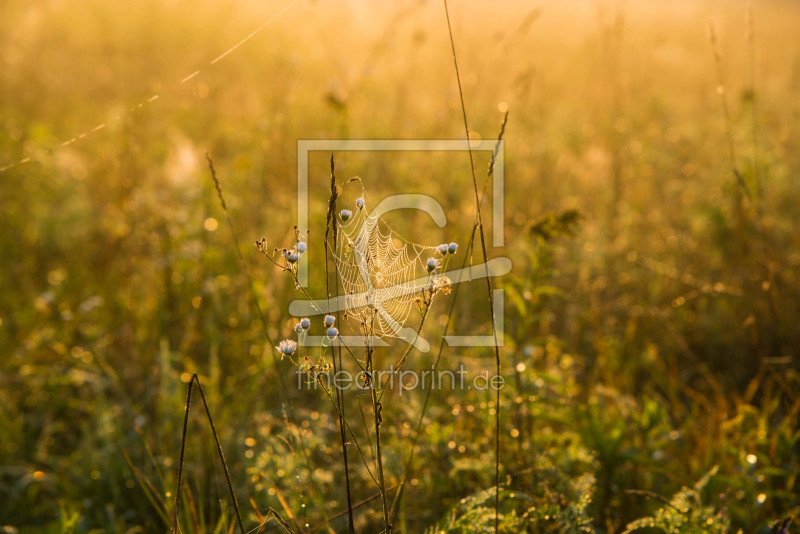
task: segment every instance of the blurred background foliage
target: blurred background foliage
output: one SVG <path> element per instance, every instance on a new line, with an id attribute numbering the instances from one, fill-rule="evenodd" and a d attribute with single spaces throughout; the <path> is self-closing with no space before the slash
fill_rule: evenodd
<path id="1" fill-rule="evenodd" d="M 464 133 L 442 4 L 415 0 L 388 4 L 299 0 L 246 43 L 212 65 L 211 61 L 290 4 L 277 2 L 146 0 L 123 4 L 50 1 L 0 3 L 0 167 L 12 165 L 0 174 L 0 525 L 12 532 L 147 532 L 168 530 L 187 381 L 198 372 L 212 409 L 248 525 L 255 526 L 273 506 L 298 529 L 345 530 L 343 480 L 335 412 L 320 393 L 297 389 L 289 362 L 275 363 L 269 341 L 291 334 L 293 286 L 249 245 L 264 235 L 275 247 L 291 246 L 296 212 L 297 139 L 459 139 Z M 505 245 L 489 253 L 511 257 L 514 271 L 498 282 L 506 291 L 502 420 L 503 528 L 508 532 L 623 531 L 628 523 L 675 532 L 763 529 L 798 510 L 800 457 L 798 349 L 800 345 L 800 245 L 796 213 L 800 195 L 800 42 L 795 38 L 800 6 L 790 1 L 587 2 L 452 2 L 451 13 L 473 139 L 496 139 L 504 111 L 510 114 L 505 136 Z M 400 531 L 474 532 L 493 526 L 493 401 L 484 391 L 434 391 L 396 527 Z M 462 153 L 348 153 L 335 153 L 339 180 L 361 176 L 371 202 L 400 191 L 433 195 L 449 216 L 443 231 L 422 217 L 393 217 L 395 229 L 417 242 L 467 241 L 475 217 L 468 158 Z M 228 531 L 234 524 L 212 438 L 199 411 L 191 416 L 182 522 L 184 532 Z M 400 480 L 425 392 L 413 391 L 384 403 L 386 464 L 390 488 Z M 312 294 L 323 295 L 321 267 L 329 153 L 310 157 Z M 483 285 L 468 284 L 457 300 L 453 327 L 458 334 L 490 332 Z M 212 155 L 267 324 L 259 319 L 202 154 Z M 481 350 L 448 349 L 442 365 L 452 370 L 462 363 L 475 374 L 494 365 Z M 452 295 L 437 302 L 423 333 L 438 341 Z M 359 531 L 378 531 L 380 508 L 375 500 L 357 510 Z M 353 469 L 355 500 L 375 495 L 364 469 Z M 714 23 L 721 60 L 716 64 L 706 28 Z M 411 368 L 431 368 L 433 355 L 414 355 Z M 357 414 L 363 398 L 349 397 L 348 413 Z M 481 181 L 490 157 L 476 153 Z M 693 487 L 715 465 L 717 474 Z M 719 92 L 730 110 L 725 120 Z"/>

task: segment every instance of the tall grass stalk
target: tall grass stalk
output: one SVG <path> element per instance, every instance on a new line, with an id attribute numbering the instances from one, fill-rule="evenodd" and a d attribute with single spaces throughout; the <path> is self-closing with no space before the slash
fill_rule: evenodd
<path id="1" fill-rule="evenodd" d="M 724 120 L 726 138 L 731 165 L 732 172 L 742 192 L 749 202 L 751 199 L 751 194 L 749 189 L 739 168 L 737 158 L 733 136 L 733 132 L 732 121 L 729 108 L 725 94 L 725 88 L 722 63 L 722 55 L 718 45 L 716 29 L 713 23 L 709 22 L 708 27 L 709 37 L 713 52 L 717 79 L 717 92 L 719 96 Z"/>
<path id="2" fill-rule="evenodd" d="M 757 114 L 756 71 L 755 36 L 755 27 L 752 2 L 748 0 L 746 8 L 746 27 L 748 47 L 749 71 L 749 88 L 751 120 L 751 144 L 752 170 L 756 193 L 756 209 L 759 219 L 761 214 L 761 205 L 763 201 L 763 187 L 760 174 L 760 167 L 758 163 L 758 137 Z"/>
<path id="3" fill-rule="evenodd" d="M 241 270 L 245 276 L 252 301 L 261 325 L 261 331 L 268 348 L 276 345 L 269 333 L 265 316 L 259 303 L 253 280 L 241 249 L 237 231 L 227 206 L 221 186 L 211 157 L 207 151 L 205 155 L 220 205 L 226 218 L 233 244 L 239 258 Z M 299 428 L 296 415 L 290 401 L 289 388 L 279 366 L 280 360 L 274 350 L 267 350 L 271 355 L 279 380 L 283 396 L 287 400 L 283 404 L 289 421 L 295 428 Z M 302 432 L 297 432 L 297 438 L 300 443 L 300 448 L 306 465 L 310 465 L 310 458 L 308 449 L 305 445 Z M 311 488 L 315 495 L 323 495 L 315 479 L 311 476 Z"/>
<path id="4" fill-rule="evenodd" d="M 233 503 L 238 524 L 242 534 L 246 532 L 243 526 L 237 498 L 231 481 L 230 474 L 208 404 L 199 381 L 198 375 L 194 373 L 189 382 L 186 402 L 177 478 L 177 483 L 172 525 L 172 534 L 178 534 L 178 517 L 184 460 L 185 456 L 185 445 L 187 436 L 188 424 L 193 385 L 197 383 L 197 388 L 202 400 L 208 420 L 216 445 L 218 454 L 222 464 L 229 492 Z"/>
<path id="5" fill-rule="evenodd" d="M 476 221 L 479 232 L 488 293 L 488 303 L 491 316 L 496 368 L 496 376 L 501 376 L 501 363 L 497 336 L 496 319 L 494 311 L 494 303 L 492 286 L 488 268 L 488 257 L 486 248 L 484 230 L 481 213 L 481 206 L 473 155 L 471 149 L 468 123 L 464 100 L 462 85 L 458 67 L 457 56 L 454 42 L 447 1 L 443 1 L 458 87 L 469 157 L 475 199 Z M 495 393 L 496 412 L 495 416 L 495 532 L 499 532 L 499 476 L 500 454 L 500 388 L 496 388 Z"/>
<path id="6" fill-rule="evenodd" d="M 453 294 L 443 330 L 442 336 L 432 369 L 434 374 L 438 372 L 439 367 L 446 343 L 446 337 L 452 324 L 452 319 L 460 289 L 464 271 L 474 251 L 475 235 L 478 226 L 473 226 L 467 244 L 464 248 L 464 256 L 457 279 L 453 281 Z M 390 512 L 390 520 L 393 524 L 399 509 L 399 504 L 402 499 L 406 484 L 412 472 L 412 466 L 417 443 L 421 434 L 422 426 L 433 389 L 427 388 L 423 402 L 415 427 L 414 436 L 408 455 L 399 488 L 392 501 Z M 481 201 L 485 195 L 486 186 L 493 175 L 497 156 L 501 142 L 503 138 L 508 119 L 508 112 L 506 112 L 502 121 L 497 141 L 488 170 L 481 194 Z M 395 367 L 400 367 L 411 349 L 411 344 Z M 421 323 L 423 322 L 430 308 L 426 307 Z M 417 331 L 417 336 L 421 333 L 422 323 Z"/>
<path id="7" fill-rule="evenodd" d="M 382 410 L 382 405 L 378 400 L 374 376 L 374 350 L 373 346 L 374 328 L 374 319 L 377 311 L 371 303 L 370 306 L 370 322 L 364 334 L 365 342 L 366 370 L 369 382 L 370 394 L 373 413 L 375 433 L 376 461 L 379 480 L 379 487 L 381 498 L 384 523 L 384 533 L 390 534 L 392 530 L 390 519 L 383 463 L 382 442 L 381 436 Z M 368 265 L 371 260 L 368 258 Z"/>
<path id="8" fill-rule="evenodd" d="M 374 318 L 377 311 L 371 304 L 370 323 L 362 325 L 365 345 L 365 365 L 363 370 L 368 377 L 373 416 L 375 436 L 375 459 L 378 478 L 377 483 L 379 489 L 382 506 L 384 525 L 384 532 L 388 534 L 392 532 L 383 462 L 383 447 L 381 435 L 382 405 L 379 399 L 374 378 L 374 349 L 373 345 L 374 329 Z M 339 188 L 336 184 L 334 158 L 332 153 L 330 161 L 331 178 L 329 203 L 326 219 L 326 229 L 324 241 L 325 251 L 326 289 L 328 301 L 328 310 L 330 310 L 330 300 L 338 295 L 340 276 L 338 262 L 334 259 L 335 286 L 337 295 L 332 295 L 330 289 L 328 248 L 332 250 L 335 257 L 338 252 L 338 232 L 336 214 L 336 203 L 339 193 Z M 340 388 L 335 386 L 337 398 L 337 409 L 339 418 L 346 477 L 348 505 L 348 515 L 350 523 L 350 531 L 354 532 L 347 457 L 346 444 L 344 405 Z M 342 344 L 340 340 L 336 345 L 338 352 L 338 366 L 336 362 L 336 351 L 332 345 L 334 376 L 342 366 Z M 337 309 L 337 323 L 341 325 L 340 313 Z M 362 458 L 368 471 L 366 460 L 362 453 Z M 352 439 L 356 442 L 354 433 Z M 368 257 L 368 269 L 370 260 Z"/>
<path id="9" fill-rule="evenodd" d="M 417 443 L 422 432 L 422 426 L 433 389 L 434 388 L 427 388 L 423 402 L 415 428 L 414 437 L 411 444 L 402 479 L 399 485 L 399 488 L 393 500 L 390 513 L 391 522 L 396 517 L 406 484 L 412 472 L 412 464 Z M 473 231 L 464 252 L 464 258 L 458 278 L 454 282 L 453 296 L 447 316 L 447 320 L 443 330 L 442 337 L 432 369 L 434 374 L 438 372 L 445 345 L 445 340 L 452 322 L 452 318 L 464 270 L 473 250 L 475 233 L 473 227 Z"/>
<path id="10" fill-rule="evenodd" d="M 205 155 L 209 169 L 217 194 L 222 209 L 228 225 L 232 241 L 240 261 L 241 269 L 246 278 L 252 301 L 259 319 L 261 323 L 263 336 L 269 347 L 275 346 L 276 344 L 271 337 L 268 332 L 266 319 L 259 303 L 252 277 L 241 249 L 236 229 L 226 204 L 219 180 L 218 179 L 211 156 L 206 151 Z M 278 372 L 279 380 L 284 397 L 288 399 L 289 389 L 284 378 L 282 373 Z M 286 405 L 290 418 L 294 424 L 296 419 L 293 411 L 291 405 Z M 269 350 L 277 369 L 277 365 L 280 360 L 274 352 Z"/>
<path id="11" fill-rule="evenodd" d="M 332 296 L 330 292 L 328 258 L 329 230 L 332 230 L 333 250 L 336 255 L 337 244 L 336 200 L 338 196 L 338 189 L 336 183 L 333 153 L 330 160 L 330 171 L 331 175 L 329 207 L 326 219 L 326 229 L 323 246 L 325 253 L 325 266 L 326 296 L 328 300 L 328 311 L 330 307 L 330 300 Z M 354 533 L 354 524 L 352 500 L 349 475 L 349 466 L 345 428 L 345 414 L 341 388 L 333 386 L 336 391 L 336 406 L 338 414 L 342 452 L 345 474 L 345 478 L 349 532 Z M 337 376 L 338 370 L 342 368 L 341 343 L 338 343 L 338 366 L 335 347 L 331 345 L 331 352 L 334 376 Z M 338 284 L 339 276 L 337 263 L 334 259 L 335 277 L 335 285 L 338 294 Z M 339 314 L 337 310 L 337 321 L 341 324 Z M 383 486 L 381 471 L 381 486 Z"/>

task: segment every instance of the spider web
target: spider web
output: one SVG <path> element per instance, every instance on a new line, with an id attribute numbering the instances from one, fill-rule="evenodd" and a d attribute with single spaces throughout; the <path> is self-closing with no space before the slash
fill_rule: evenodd
<path id="1" fill-rule="evenodd" d="M 364 330 L 381 337 L 399 337 L 413 343 L 417 335 L 416 331 L 404 326 L 411 310 L 415 305 L 419 294 L 425 289 L 433 289 L 438 275 L 436 271 L 429 273 L 427 267 L 427 259 L 438 255 L 436 247 L 422 245 L 411 242 L 399 235 L 379 216 L 368 213 L 366 208 L 354 209 L 354 214 L 348 221 L 340 223 L 341 242 L 333 255 L 336 262 L 345 297 L 345 308 L 349 316 L 353 317 L 365 326 Z"/>

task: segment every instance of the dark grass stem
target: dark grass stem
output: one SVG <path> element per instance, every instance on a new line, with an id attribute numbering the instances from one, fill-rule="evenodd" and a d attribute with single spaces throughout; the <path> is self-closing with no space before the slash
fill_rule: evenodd
<path id="1" fill-rule="evenodd" d="M 311 528 L 310 531 L 318 530 L 322 528 L 327 524 L 336 519 L 345 515 L 348 511 L 343 511 L 333 515 L 329 518 L 323 523 L 321 523 Z M 353 507 L 355 509 L 359 508 L 381 497 L 381 493 L 376 493 L 371 496 L 364 499 L 354 504 Z M 394 490 L 399 486 L 395 485 L 387 490 L 388 491 Z"/>
<path id="2" fill-rule="evenodd" d="M 208 420 L 215 442 L 218 454 L 224 470 L 226 481 L 234 507 L 237 520 L 240 530 L 243 534 L 246 532 L 243 526 L 237 498 L 231 481 L 230 474 L 208 404 L 205 397 L 196 372 L 191 377 L 188 388 L 180 451 L 175 502 L 172 525 L 172 534 L 178 534 L 178 517 L 183 469 L 185 454 L 185 446 L 187 435 L 188 423 L 193 385 L 196 383 Z"/>
<path id="3" fill-rule="evenodd" d="M 458 66 L 457 57 L 449 14 L 447 0 L 443 1 L 458 87 L 469 157 L 475 200 L 477 224 L 485 270 L 488 295 L 488 303 L 491 316 L 496 368 L 496 375 L 501 377 L 501 362 L 497 336 L 496 319 L 494 311 L 494 301 L 491 280 L 489 276 L 488 259 L 481 213 L 480 199 L 474 161 L 470 143 L 468 123 L 462 86 Z M 495 533 L 499 532 L 499 515 L 500 439 L 500 389 L 497 388 L 495 398 L 496 405 L 495 420 Z"/>
<path id="4" fill-rule="evenodd" d="M 369 464 L 365 455 L 358 441 L 355 433 L 347 420 L 343 415 L 332 396 L 331 392 L 325 385 L 321 377 L 318 377 L 317 381 L 337 411 L 337 413 L 342 419 L 347 429 L 352 437 L 352 441 L 360 455 L 365 468 L 368 474 L 377 487 L 379 484 L 373 473 L 369 468 Z M 331 389 L 336 389 L 335 387 Z"/>
<path id="5" fill-rule="evenodd" d="M 365 331 L 365 347 L 366 369 L 369 379 L 370 394 L 373 413 L 375 433 L 375 447 L 377 468 L 379 480 L 379 488 L 381 497 L 384 522 L 384 534 L 390 534 L 392 530 L 389 511 L 385 481 L 382 454 L 382 443 L 380 427 L 382 423 L 382 405 L 377 396 L 376 386 L 374 378 L 374 352 L 373 348 L 374 326 L 375 317 L 377 310 L 371 305 L 370 321 L 369 326 L 364 325 Z M 367 261 L 369 266 L 370 258 Z"/>
<path id="6" fill-rule="evenodd" d="M 269 514 L 267 520 L 273 519 L 283 528 L 285 532 L 289 532 L 290 534 L 294 534 L 295 531 L 292 529 L 288 522 L 286 522 L 278 512 L 274 508 L 270 507 L 268 510 Z"/>
<path id="7" fill-rule="evenodd" d="M 275 345 L 266 328 L 265 318 L 258 300 L 253 281 L 239 243 L 238 235 L 230 214 L 227 208 L 223 193 L 213 163 L 214 162 L 207 151 L 205 155 L 218 197 L 230 231 L 232 240 L 241 264 L 242 270 L 247 280 L 250 290 L 254 306 L 261 322 L 264 336 L 266 340 L 271 346 Z M 288 392 L 285 382 L 281 376 L 284 389 Z"/>
<path id="8" fill-rule="evenodd" d="M 234 224 L 226 205 L 221 187 L 210 155 L 206 152 L 205 154 L 213 182 L 223 211 L 227 221 L 233 243 L 240 261 L 241 269 L 246 278 L 253 303 L 262 326 L 262 333 L 269 347 L 274 347 L 276 344 L 271 337 L 268 332 L 266 319 L 259 303 L 253 280 L 240 246 L 237 232 Z M 277 373 L 285 398 L 289 398 L 289 388 L 282 373 L 278 372 Z M 290 420 L 295 424 L 296 419 L 292 407 L 287 402 L 287 409 L 289 413 Z M 279 359 L 275 354 L 274 351 L 270 351 L 277 370 Z"/>
<path id="9" fill-rule="evenodd" d="M 399 489 L 393 500 L 390 513 L 390 519 L 393 523 L 399 508 L 399 503 L 402 497 L 406 483 L 411 473 L 412 464 L 417 443 L 422 431 L 422 426 L 433 389 L 429 387 L 426 391 L 423 403 L 415 429 L 415 433 L 411 445 Z M 462 263 L 462 270 L 454 284 L 453 296 L 451 302 L 441 340 L 433 367 L 434 374 L 438 370 L 439 366 L 445 346 L 445 337 L 449 330 L 459 291 L 462 273 L 472 253 L 475 233 L 475 227 L 473 227 L 473 231 L 466 247 L 464 247 L 464 259 Z"/>
<path id="10" fill-rule="evenodd" d="M 253 280 L 241 249 L 237 231 L 225 201 L 223 192 L 211 157 L 207 151 L 205 155 L 218 198 L 226 219 L 234 246 L 240 261 L 240 267 L 247 281 L 252 301 L 261 324 L 261 329 L 263 336 L 269 347 L 274 347 L 276 344 L 269 334 L 266 319 L 259 303 Z M 288 418 L 294 426 L 298 427 L 296 415 L 290 401 L 289 388 L 279 366 L 280 360 L 272 349 L 270 352 L 283 394 L 283 398 L 288 399 L 283 405 L 287 412 Z M 300 443 L 300 448 L 306 464 L 310 465 L 310 457 L 302 435 L 298 431 L 297 436 Z M 310 485 L 316 494 L 321 495 L 321 491 L 312 476 Z"/>
<path id="11" fill-rule="evenodd" d="M 376 461 L 380 494 L 382 503 L 384 523 L 384 533 L 389 534 L 393 530 L 389 518 L 389 512 L 382 454 L 382 443 L 380 427 L 382 422 L 382 406 L 377 395 L 376 386 L 374 379 L 373 343 L 374 329 L 374 321 L 376 310 L 372 307 L 371 321 L 369 325 L 364 325 L 365 353 L 366 363 L 365 370 L 369 378 L 369 382 L 373 413 L 375 432 Z M 335 257 L 337 253 L 336 202 L 339 191 L 335 183 L 334 158 L 332 153 L 331 158 L 331 192 L 326 225 L 325 244 L 328 245 L 328 238 L 329 230 L 332 230 L 334 263 L 337 292 L 340 278 L 338 267 Z M 326 287 L 328 283 L 328 251 L 326 247 Z M 341 366 L 341 343 L 339 343 L 339 361 Z M 348 487 L 348 507 L 352 508 Z M 337 311 L 337 320 L 341 326 L 339 310 Z M 342 430 L 343 447 L 344 445 L 344 430 Z M 328 298 L 330 299 L 330 292 L 328 288 Z M 334 366 L 334 377 L 337 371 Z M 339 396 L 339 388 L 336 388 Z"/>
<path id="12" fill-rule="evenodd" d="M 328 310 L 330 310 L 330 303 L 331 295 L 328 251 L 329 243 L 329 233 L 332 234 L 334 255 L 337 247 L 336 201 L 338 196 L 338 189 L 336 184 L 334 160 L 333 154 L 331 154 L 330 165 L 330 172 L 331 176 L 329 206 L 326 218 L 326 229 L 324 238 L 326 294 L 328 301 Z M 345 473 L 349 533 L 354 534 L 354 522 L 348 460 L 344 405 L 340 388 L 335 388 L 336 392 L 336 407 L 338 414 L 340 430 L 340 436 Z M 339 342 L 338 359 L 338 366 L 336 350 L 331 345 L 331 352 L 334 376 L 337 376 L 338 369 L 342 367 L 341 344 Z M 338 293 L 338 268 L 334 257 L 335 273 L 336 278 L 335 285 Z M 341 325 L 338 310 L 337 312 L 337 322 Z"/>
<path id="13" fill-rule="evenodd" d="M 323 382 L 318 377 L 318 382 L 322 388 L 334 408 L 352 437 L 352 441 L 359 453 L 366 468 L 368 473 L 377 486 L 380 486 L 369 468 L 366 458 L 354 432 L 339 405 Z M 288 272 L 292 277 L 296 288 L 311 302 L 315 302 L 306 289 L 302 287 L 295 271 L 289 268 L 282 266 L 270 256 L 262 248 L 262 252 L 267 259 L 277 267 L 283 271 Z M 362 371 L 366 371 L 352 352 L 348 346 L 344 347 Z M 339 344 L 338 368 L 342 368 L 341 344 Z M 321 315 L 327 312 L 315 304 L 312 304 Z M 366 436 L 371 448 L 372 446 L 371 441 L 367 432 Z M 334 359 L 334 377 L 336 374 L 336 362 Z M 335 273 L 338 278 L 338 268 Z M 332 358 L 336 357 L 334 352 Z M 339 388 L 336 388 L 339 394 Z"/>
<path id="14" fill-rule="evenodd" d="M 481 206 L 486 194 L 486 188 L 491 178 L 493 177 L 496 160 L 505 132 L 510 112 L 506 111 L 503 118 L 495 147 L 492 153 L 492 157 L 488 168 L 487 175 L 482 188 L 479 203 Z"/>
<path id="15" fill-rule="evenodd" d="M 390 521 L 382 456 L 381 424 L 382 422 L 382 405 L 378 400 L 373 371 L 374 367 L 372 347 L 370 343 L 367 348 L 368 356 L 367 363 L 368 371 L 370 378 L 370 388 L 375 428 L 376 456 L 380 489 L 385 527 L 384 532 L 388 534 L 392 533 L 392 527 Z"/>
<path id="16" fill-rule="evenodd" d="M 416 444 L 420 436 L 423 421 L 432 392 L 429 388 L 426 393 L 415 429 L 415 434 L 404 469 L 398 492 L 395 494 L 390 511 L 390 522 L 394 522 L 406 483 L 412 471 L 412 464 L 415 453 Z M 461 266 L 461 270 L 458 278 L 454 283 L 453 295 L 447 316 L 447 321 L 444 327 L 442 337 L 437 353 L 433 368 L 434 372 L 438 371 L 445 345 L 445 337 L 449 331 L 455 306 L 459 292 L 461 279 L 463 271 L 471 257 L 474 249 L 474 241 L 477 225 L 474 225 L 467 243 L 464 249 L 464 259 Z M 508 112 L 506 112 L 503 119 L 496 144 L 488 170 L 483 189 L 485 193 L 486 184 L 493 175 L 496 158 L 504 135 L 508 119 Z M 421 325 L 417 332 L 418 336 L 421 330 Z M 430 308 L 428 307 L 422 321 Z"/>
<path id="17" fill-rule="evenodd" d="M 410 352 L 413 349 L 416 342 L 420 335 L 430 308 L 430 303 L 427 303 L 414 337 L 409 343 L 406 349 L 398 360 L 391 375 L 384 380 L 383 386 L 379 388 L 380 394 L 377 401 L 381 402 L 386 391 L 389 383 L 393 378 L 395 374 L 399 373 L 401 368 L 406 361 Z"/>

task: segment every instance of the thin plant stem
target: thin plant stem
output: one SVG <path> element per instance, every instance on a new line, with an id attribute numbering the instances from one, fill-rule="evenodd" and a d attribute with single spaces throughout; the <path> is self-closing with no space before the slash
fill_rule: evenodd
<path id="1" fill-rule="evenodd" d="M 378 399 L 376 386 L 374 378 L 374 352 L 373 347 L 375 315 L 378 311 L 371 304 L 370 322 L 362 326 L 364 331 L 366 367 L 365 371 L 368 376 L 373 413 L 375 432 L 376 460 L 378 475 L 378 480 L 383 512 L 384 524 L 384 532 L 388 534 L 393 530 L 390 522 L 385 479 L 382 457 L 382 443 L 380 427 L 382 422 L 382 405 Z M 333 227 L 334 255 L 337 251 L 335 202 L 338 195 L 338 191 L 335 186 L 335 178 L 333 178 L 333 154 L 331 160 L 331 173 L 332 177 L 331 188 L 331 197 L 328 214 L 328 221 L 333 221 Z M 334 258 L 337 277 L 337 284 L 339 278 L 338 265 Z M 367 267 L 369 270 L 371 258 L 367 258 Z M 326 251 L 326 267 L 327 265 L 327 249 Z"/>
<path id="2" fill-rule="evenodd" d="M 474 161 L 470 143 L 468 123 L 462 87 L 458 66 L 457 57 L 447 3 L 447 0 L 443 0 L 455 71 L 458 87 L 469 157 L 474 192 L 477 223 L 481 243 L 481 247 L 485 269 L 489 306 L 491 316 L 496 368 L 496 375 L 501 377 L 501 362 L 497 336 L 496 319 L 494 311 L 494 302 L 492 286 L 488 268 L 488 259 L 481 213 L 480 199 Z M 496 408 L 495 415 L 495 533 L 499 532 L 499 499 L 500 459 L 500 388 L 496 388 L 495 397 Z"/>
<path id="3" fill-rule="evenodd" d="M 319 314 L 325 314 L 326 312 L 322 310 L 315 300 L 310 295 L 308 292 L 300 283 L 297 273 L 294 269 L 280 265 L 277 261 L 269 255 L 266 249 L 263 246 L 259 249 L 265 257 L 280 270 L 290 273 L 295 283 L 295 287 L 304 295 L 312 307 L 316 309 Z M 364 369 L 359 360 L 346 344 L 344 348 L 349 354 L 353 360 L 360 368 L 363 372 Z M 340 343 L 339 348 L 343 347 Z M 338 274 L 338 268 L 335 272 Z M 257 246 L 260 246 L 257 241 Z"/>
<path id="4" fill-rule="evenodd" d="M 208 404 L 205 397 L 196 372 L 191 377 L 188 388 L 179 461 L 176 493 L 172 527 L 172 534 L 178 534 L 178 516 L 183 469 L 185 454 L 185 449 L 192 390 L 194 384 L 196 384 L 201 397 L 222 465 L 225 475 L 227 484 L 234 507 L 239 527 L 242 533 L 245 533 L 237 500 L 231 480 L 229 471 L 218 435 L 216 431 Z"/>
<path id="5" fill-rule="evenodd" d="M 186 403 L 185 406 L 185 412 L 181 442 L 177 480 L 174 508 L 172 522 L 172 534 L 178 534 L 178 516 L 182 479 L 183 467 L 185 452 L 185 444 L 186 440 L 191 396 L 194 377 L 193 377 L 189 384 Z"/>
<path id="6" fill-rule="evenodd" d="M 378 311 L 371 305 L 370 324 L 365 326 L 366 330 L 365 334 L 366 342 L 365 352 L 366 356 L 366 364 L 374 419 L 375 435 L 376 459 L 384 522 L 384 533 L 391 534 L 391 525 L 387 498 L 383 464 L 382 457 L 382 442 L 380 428 L 382 421 L 382 405 L 377 397 L 374 370 L 374 352 L 373 347 L 374 325 L 375 315 Z M 370 260 L 368 259 L 368 269 Z"/>
<path id="7" fill-rule="evenodd" d="M 121 451 L 127 463 L 138 483 L 144 491 L 145 495 L 150 503 L 156 510 L 159 516 L 169 525 L 170 519 L 168 515 L 168 509 L 161 497 L 160 493 L 149 479 L 144 477 L 139 469 L 133 463 L 126 450 L 122 447 Z"/>
<path id="8" fill-rule="evenodd" d="M 668 499 L 654 492 L 646 490 L 630 489 L 626 489 L 623 493 L 634 495 L 638 495 L 647 497 L 655 500 L 667 506 L 682 515 L 685 514 L 685 510 L 683 510 L 677 507 Z"/>
<path id="9" fill-rule="evenodd" d="M 269 514 L 267 520 L 274 519 L 285 531 L 293 534 L 294 530 L 291 527 L 274 508 L 270 507 L 268 508 Z"/>
<path id="10" fill-rule="evenodd" d="M 482 187 L 479 204 L 481 204 L 486 195 L 486 188 L 490 180 L 494 175 L 494 171 L 496 160 L 505 132 L 510 112 L 506 111 L 503 118 L 496 143 L 492 153 L 492 157 L 488 168 L 487 175 Z"/>
<path id="11" fill-rule="evenodd" d="M 393 375 L 399 372 L 401 367 L 405 362 L 410 352 L 414 348 L 414 344 L 419 337 L 430 308 L 430 302 L 426 303 L 425 310 L 421 318 L 420 323 L 416 331 L 415 336 L 409 343 L 408 346 L 398 360 L 391 375 L 385 379 L 384 384 L 380 389 L 380 395 L 377 401 L 381 402 L 387 386 L 388 382 L 393 379 Z"/>
<path id="12" fill-rule="evenodd" d="M 237 521 L 242 532 L 245 533 L 242 523 L 241 515 L 237 498 L 235 494 L 231 480 L 230 474 L 220 441 L 212 418 L 211 413 L 197 374 L 193 374 L 193 378 L 197 385 L 198 391 L 200 394 L 209 423 L 223 468 L 225 474 L 226 480 L 237 518 Z"/>
<path id="13" fill-rule="evenodd" d="M 406 484 L 411 472 L 411 467 L 415 453 L 416 445 L 421 434 L 421 430 L 424 418 L 433 388 L 427 388 L 426 393 L 416 426 L 408 457 L 406 461 L 402 479 L 399 485 L 399 489 L 394 498 L 391 507 L 390 518 L 393 522 L 399 509 L 398 507 Z M 436 359 L 432 368 L 434 375 L 438 370 L 445 345 L 445 337 L 448 333 L 460 286 L 461 278 L 463 271 L 459 271 L 459 277 L 454 284 L 455 287 L 441 341 L 437 353 Z M 471 255 L 474 240 L 475 232 L 473 227 L 473 231 L 466 247 L 464 247 L 465 253 L 462 269 L 465 267 L 467 262 Z"/>
<path id="14" fill-rule="evenodd" d="M 372 346 L 370 344 L 367 349 L 368 353 L 368 372 L 370 375 L 370 389 L 372 402 L 375 427 L 376 443 L 376 455 L 381 496 L 385 528 L 387 534 L 391 533 L 391 526 L 387 499 L 383 464 L 382 459 L 382 444 L 380 427 L 382 422 L 382 416 L 381 414 L 382 406 L 377 397 L 373 371 L 374 367 Z"/>
<path id="15" fill-rule="evenodd" d="M 714 56 L 717 79 L 718 84 L 717 89 L 721 104 L 725 126 L 725 130 L 732 170 L 735 178 L 742 191 L 748 200 L 751 200 L 751 194 L 742 174 L 738 167 L 732 129 L 732 122 L 729 109 L 725 95 L 725 91 L 722 68 L 722 57 L 718 46 L 716 32 L 714 25 L 709 22 L 708 26 L 709 32 L 709 36 Z"/>
<path id="16" fill-rule="evenodd" d="M 752 168 L 756 191 L 756 209 L 760 218 L 761 205 L 763 201 L 763 192 L 758 161 L 758 137 L 757 114 L 756 73 L 755 34 L 754 19 L 752 2 L 748 0 L 746 10 L 747 35 L 749 56 L 749 72 L 751 107 L 750 105 L 751 120 Z"/>
<path id="17" fill-rule="evenodd" d="M 331 295 L 330 291 L 328 259 L 328 245 L 329 231 L 332 230 L 333 246 L 335 252 L 337 239 L 336 212 L 336 201 L 338 194 L 336 183 L 333 154 L 331 154 L 330 165 L 331 176 L 329 206 L 326 219 L 326 229 L 324 238 L 325 260 L 326 294 L 328 301 L 328 309 L 330 309 L 330 301 Z M 355 533 L 351 492 L 350 488 L 349 469 L 345 424 L 344 405 L 340 388 L 336 388 L 336 401 L 340 430 L 340 435 L 345 474 L 349 529 L 350 534 Z M 331 349 L 334 377 L 337 377 L 337 369 L 341 367 L 341 347 L 339 350 L 339 367 L 336 361 L 336 353 L 332 345 Z M 338 289 L 338 281 L 335 285 Z"/>
<path id="18" fill-rule="evenodd" d="M 266 342 L 272 347 L 276 345 L 269 334 L 266 319 L 259 303 L 253 280 L 241 249 L 237 231 L 225 201 L 222 189 L 210 154 L 206 151 L 205 155 L 209 169 L 219 201 L 227 221 L 233 243 L 240 261 L 240 267 L 246 278 L 252 301 L 261 324 L 261 331 Z M 297 418 L 289 399 L 289 388 L 283 375 L 279 370 L 279 360 L 274 351 L 270 350 L 272 358 L 283 394 L 288 401 L 282 404 L 286 409 L 289 419 L 293 425 L 297 427 Z M 302 454 L 307 465 L 311 464 L 308 449 L 305 445 L 303 435 L 298 432 L 297 437 L 300 442 Z M 312 476 L 311 479 L 311 487 L 317 495 L 323 494 Z M 265 254 L 270 260 L 269 256 Z"/>
<path id="19" fill-rule="evenodd" d="M 328 523 L 333 520 L 343 516 L 348 512 L 342 511 L 332 516 L 323 523 L 318 524 L 310 529 L 312 531 L 317 530 L 323 527 Z M 354 504 L 353 507 L 355 509 L 365 505 L 374 500 L 380 498 L 380 493 L 376 493 L 371 496 L 364 499 Z M 396 489 L 398 486 L 396 485 L 388 489 L 390 491 Z"/>
<path id="20" fill-rule="evenodd" d="M 241 264 L 242 271 L 247 280 L 254 306 L 261 322 L 264 336 L 270 346 L 275 346 L 274 342 L 266 329 L 266 324 L 264 315 L 258 300 L 253 281 L 239 243 L 240 243 L 236 229 L 227 207 L 211 156 L 206 151 L 205 156 L 218 197 L 230 231 L 232 240 Z M 288 393 L 288 388 L 281 374 L 279 374 L 281 382 L 286 393 Z"/>
<path id="21" fill-rule="evenodd" d="M 367 439 L 367 444 L 369 448 L 370 452 L 373 456 L 373 461 L 375 460 L 374 456 L 374 452 L 372 440 L 370 434 L 368 430 L 368 425 L 363 407 L 363 405 L 360 401 L 358 404 L 359 410 L 361 416 L 362 426 L 365 430 L 365 434 Z"/>
<path id="22" fill-rule="evenodd" d="M 322 382 L 321 377 L 319 377 L 318 381 L 340 416 L 353 439 L 353 442 L 358 450 L 368 474 L 377 487 L 379 484 L 372 472 L 369 468 L 367 460 L 356 438 L 356 436 L 350 425 L 341 412 L 335 402 L 331 393 Z"/>

